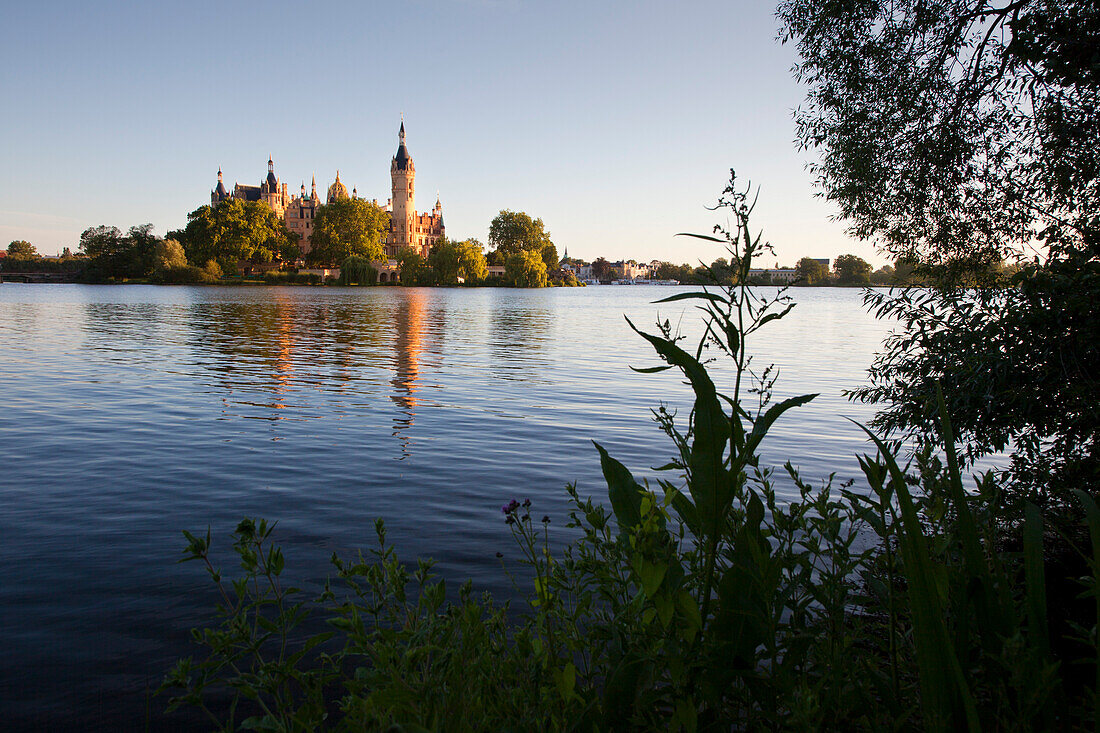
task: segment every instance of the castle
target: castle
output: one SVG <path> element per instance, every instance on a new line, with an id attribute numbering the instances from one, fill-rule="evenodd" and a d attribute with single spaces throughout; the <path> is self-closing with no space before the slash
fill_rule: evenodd
<path id="1" fill-rule="evenodd" d="M 438 197 L 431 212 L 417 213 L 415 206 L 415 167 L 406 147 L 406 136 L 403 120 L 399 132 L 399 147 L 391 162 L 391 197 L 384 209 L 391 214 L 390 230 L 383 242 L 386 258 L 393 259 L 401 249 L 409 248 L 427 258 L 435 241 L 445 236 L 441 203 Z M 290 231 L 298 235 L 303 255 L 310 251 L 314 219 L 322 203 L 317 195 L 315 176 L 308 195 L 303 182 L 299 196 L 289 196 L 286 185 L 275 176 L 273 160 L 269 157 L 267 176 L 258 187 L 235 184 L 231 193 L 224 187 L 222 171 L 219 167 L 217 187 L 211 192 L 211 205 L 215 206 L 225 200 L 261 201 L 283 219 Z M 326 204 L 350 198 L 359 198 L 356 188 L 349 194 L 337 170 L 335 182 L 328 188 Z"/>

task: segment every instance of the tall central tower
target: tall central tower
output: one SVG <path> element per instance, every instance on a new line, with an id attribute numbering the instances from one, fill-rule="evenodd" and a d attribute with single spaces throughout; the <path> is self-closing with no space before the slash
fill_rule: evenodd
<path id="1" fill-rule="evenodd" d="M 414 230 L 416 217 L 414 184 L 415 174 L 414 164 L 406 148 L 405 131 L 402 121 L 399 133 L 399 148 L 391 163 L 392 205 L 391 240 L 394 246 L 394 252 L 403 247 L 413 247 L 415 241 Z"/>

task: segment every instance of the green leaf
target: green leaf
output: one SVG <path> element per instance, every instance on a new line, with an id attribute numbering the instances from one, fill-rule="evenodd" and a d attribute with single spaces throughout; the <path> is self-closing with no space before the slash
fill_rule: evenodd
<path id="1" fill-rule="evenodd" d="M 685 589 L 680 591 L 676 597 L 676 602 L 677 606 L 681 611 L 688 625 L 689 633 L 687 636 L 689 642 L 693 639 L 695 634 L 702 628 L 702 620 L 698 605 L 689 591 Z"/>
<path id="2" fill-rule="evenodd" d="M 709 235 L 682 232 L 674 235 L 677 236 L 685 236 L 718 243 L 727 244 L 727 240 Z"/>
<path id="3" fill-rule="evenodd" d="M 754 455 L 758 447 L 770 428 L 781 415 L 788 410 L 806 403 L 816 398 L 819 394 L 815 393 L 790 398 L 773 405 L 760 417 L 753 424 L 753 428 L 746 440 L 742 455 L 741 467 L 745 465 L 748 458 Z"/>
<path id="4" fill-rule="evenodd" d="M 576 668 L 572 662 L 568 662 L 560 671 L 558 675 L 558 690 L 564 700 L 568 701 L 572 699 L 575 687 L 576 673 Z"/>
<path id="5" fill-rule="evenodd" d="M 1046 660 L 1050 653 L 1049 630 L 1046 601 L 1046 592 L 1043 553 L 1043 521 L 1038 507 L 1028 501 L 1025 510 L 1025 518 L 1023 540 L 1026 601 L 1028 616 L 1029 637 L 1032 644 L 1042 659 Z"/>
<path id="6" fill-rule="evenodd" d="M 731 497 L 730 479 L 724 464 L 724 452 L 730 429 L 729 420 L 723 411 L 714 385 L 703 365 L 671 340 L 640 331 L 627 317 L 628 325 L 651 344 L 656 351 L 670 364 L 679 367 L 690 382 L 696 397 L 693 413 L 695 438 L 691 447 L 689 467 L 690 481 L 689 488 L 698 513 L 700 526 L 709 537 L 716 537 L 725 523 Z"/>
<path id="7" fill-rule="evenodd" d="M 638 525 L 641 518 L 641 501 L 644 490 L 635 480 L 628 469 L 621 463 L 610 456 L 601 445 L 592 441 L 600 455 L 602 472 L 608 485 L 608 494 L 621 532 Z"/>
<path id="8" fill-rule="evenodd" d="M 725 304 L 729 302 L 725 297 L 717 293 L 703 292 L 691 292 L 679 293 L 654 301 L 654 304 L 658 304 L 671 302 L 690 299 L 698 299 Z"/>
<path id="9" fill-rule="evenodd" d="M 672 500 L 672 505 L 677 514 L 691 532 L 697 537 L 701 534 L 701 530 L 700 522 L 696 508 L 689 498 L 681 492 L 677 491 Z"/>
<path id="10" fill-rule="evenodd" d="M 648 562 L 644 560 L 640 560 L 636 569 L 641 580 L 643 591 L 647 597 L 652 598 L 656 595 L 665 576 L 667 570 L 667 566 Z"/>
<path id="11" fill-rule="evenodd" d="M 672 368 L 672 365 L 661 365 L 659 366 L 641 368 L 630 366 L 629 367 L 632 371 L 645 374 L 662 372 Z"/>

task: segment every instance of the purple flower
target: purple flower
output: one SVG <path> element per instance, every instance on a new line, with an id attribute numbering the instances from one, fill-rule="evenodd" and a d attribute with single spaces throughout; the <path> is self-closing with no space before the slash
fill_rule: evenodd
<path id="1" fill-rule="evenodd" d="M 528 498 L 523 501 L 522 505 L 525 509 L 530 507 L 532 503 L 530 499 Z"/>
<path id="2" fill-rule="evenodd" d="M 509 514 L 506 519 L 506 524 L 511 525 L 515 523 L 515 517 L 513 514 Z"/>
<path id="3" fill-rule="evenodd" d="M 550 517 L 547 515 L 542 518 L 541 522 L 544 524 L 548 524 L 551 522 Z"/>

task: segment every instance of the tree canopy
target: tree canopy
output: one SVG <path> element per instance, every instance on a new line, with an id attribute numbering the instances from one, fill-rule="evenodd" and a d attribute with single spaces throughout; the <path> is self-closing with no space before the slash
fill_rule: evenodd
<path id="1" fill-rule="evenodd" d="M 403 285 L 416 285 L 429 284 L 430 277 L 425 259 L 417 251 L 406 247 L 398 251 L 395 258 L 398 263 L 400 280 Z"/>
<path id="2" fill-rule="evenodd" d="M 213 206 L 205 205 L 190 213 L 184 230 L 169 235 L 179 239 L 186 253 L 188 261 L 195 264 L 214 260 L 221 263 L 223 269 L 231 272 L 236 270 L 238 261 L 246 261 L 260 263 L 278 259 L 292 260 L 297 258 L 299 251 L 297 236 L 289 231 L 281 219 L 268 206 L 261 202 L 230 199 Z"/>
<path id="3" fill-rule="evenodd" d="M 830 272 L 825 264 L 813 258 L 805 257 L 798 262 L 796 267 L 799 279 L 807 285 L 814 285 L 819 284 L 828 280 Z"/>
<path id="4" fill-rule="evenodd" d="M 81 233 L 79 248 L 89 259 L 89 268 L 91 277 L 135 278 L 147 277 L 153 271 L 155 246 L 160 239 L 152 233 L 153 224 L 145 224 L 131 227 L 125 236 L 117 227 L 102 225 L 88 228 Z"/>
<path id="5" fill-rule="evenodd" d="M 505 261 L 505 277 L 509 282 L 517 287 L 546 287 L 548 280 L 546 266 L 544 261 L 537 251 L 531 250 L 520 250 L 507 255 Z"/>
<path id="6" fill-rule="evenodd" d="M 16 240 L 11 242 L 7 248 L 7 254 L 11 257 L 21 259 L 29 259 L 37 257 L 38 253 L 36 247 L 28 241 L 22 240 Z"/>
<path id="7" fill-rule="evenodd" d="M 542 220 L 538 218 L 532 219 L 526 212 L 515 212 L 502 209 L 490 224 L 489 245 L 503 255 L 505 266 L 509 254 L 521 251 L 537 252 L 543 260 L 548 272 L 555 271 L 558 267 L 559 262 L 556 249 Z"/>
<path id="8" fill-rule="evenodd" d="M 801 57 L 795 73 L 809 87 L 808 98 L 797 118 L 801 145 L 822 154 L 813 169 L 828 198 L 835 202 L 857 237 L 874 238 L 888 251 L 939 264 L 983 264 L 1043 237 L 1061 246 L 1067 238 L 1078 244 L 1095 235 L 1100 207 L 1100 97 L 1100 70 L 1095 43 L 1100 34 L 1100 6 L 1089 0 L 1045 0 L 929 2 L 925 0 L 870 0 L 858 3 L 822 3 L 817 0 L 784 0 L 779 7 L 784 40 L 796 43 Z"/>
<path id="9" fill-rule="evenodd" d="M 371 261 L 381 260 L 385 258 L 382 242 L 390 226 L 390 215 L 377 205 L 360 198 L 339 199 L 339 200 L 320 206 L 317 211 L 311 241 L 311 248 L 307 255 L 307 260 L 315 264 L 337 264 L 352 256 L 361 257 Z"/>
<path id="10" fill-rule="evenodd" d="M 353 255 L 345 259 L 341 265 L 340 283 L 346 285 L 350 284 L 367 285 L 375 285 L 378 279 L 378 273 L 371 264 L 371 261 L 365 258 Z"/>
<path id="11" fill-rule="evenodd" d="M 860 257 L 850 254 L 845 254 L 837 257 L 834 261 L 833 265 L 836 276 L 837 282 L 841 284 L 869 284 L 872 266 Z"/>
<path id="12" fill-rule="evenodd" d="M 154 249 L 153 270 L 157 272 L 185 267 L 188 265 L 184 250 L 178 241 L 171 239 L 156 242 Z"/>
<path id="13" fill-rule="evenodd" d="M 871 369 L 871 385 L 853 392 L 857 398 L 886 405 L 874 421 L 880 429 L 907 432 L 930 445 L 939 440 L 938 396 L 941 386 L 948 414 L 969 459 L 1009 448 L 1014 454 L 1007 494 L 1071 507 L 1068 489 L 1100 490 L 1100 269 L 1100 68 L 1096 40 L 1100 35 L 1100 5 L 1086 0 L 960 0 L 956 2 L 905 0 L 822 3 L 815 0 L 784 0 L 779 8 L 784 40 L 795 42 L 802 57 L 796 75 L 809 86 L 808 101 L 797 118 L 802 146 L 821 154 L 813 168 L 827 197 L 836 203 L 856 236 L 871 239 L 898 258 L 894 275 L 899 282 L 919 281 L 931 288 L 867 296 L 877 315 L 896 318 L 901 325 Z M 1022 264 L 1006 268 L 1002 260 L 1016 256 Z"/>
<path id="14" fill-rule="evenodd" d="M 486 275 L 486 260 L 480 243 L 475 239 L 468 239 L 464 241 L 456 241 L 443 238 L 435 242 L 427 259 L 427 265 L 431 268 L 433 283 L 443 285 L 453 285 L 458 283 L 460 278 L 465 282 L 483 280 Z"/>

